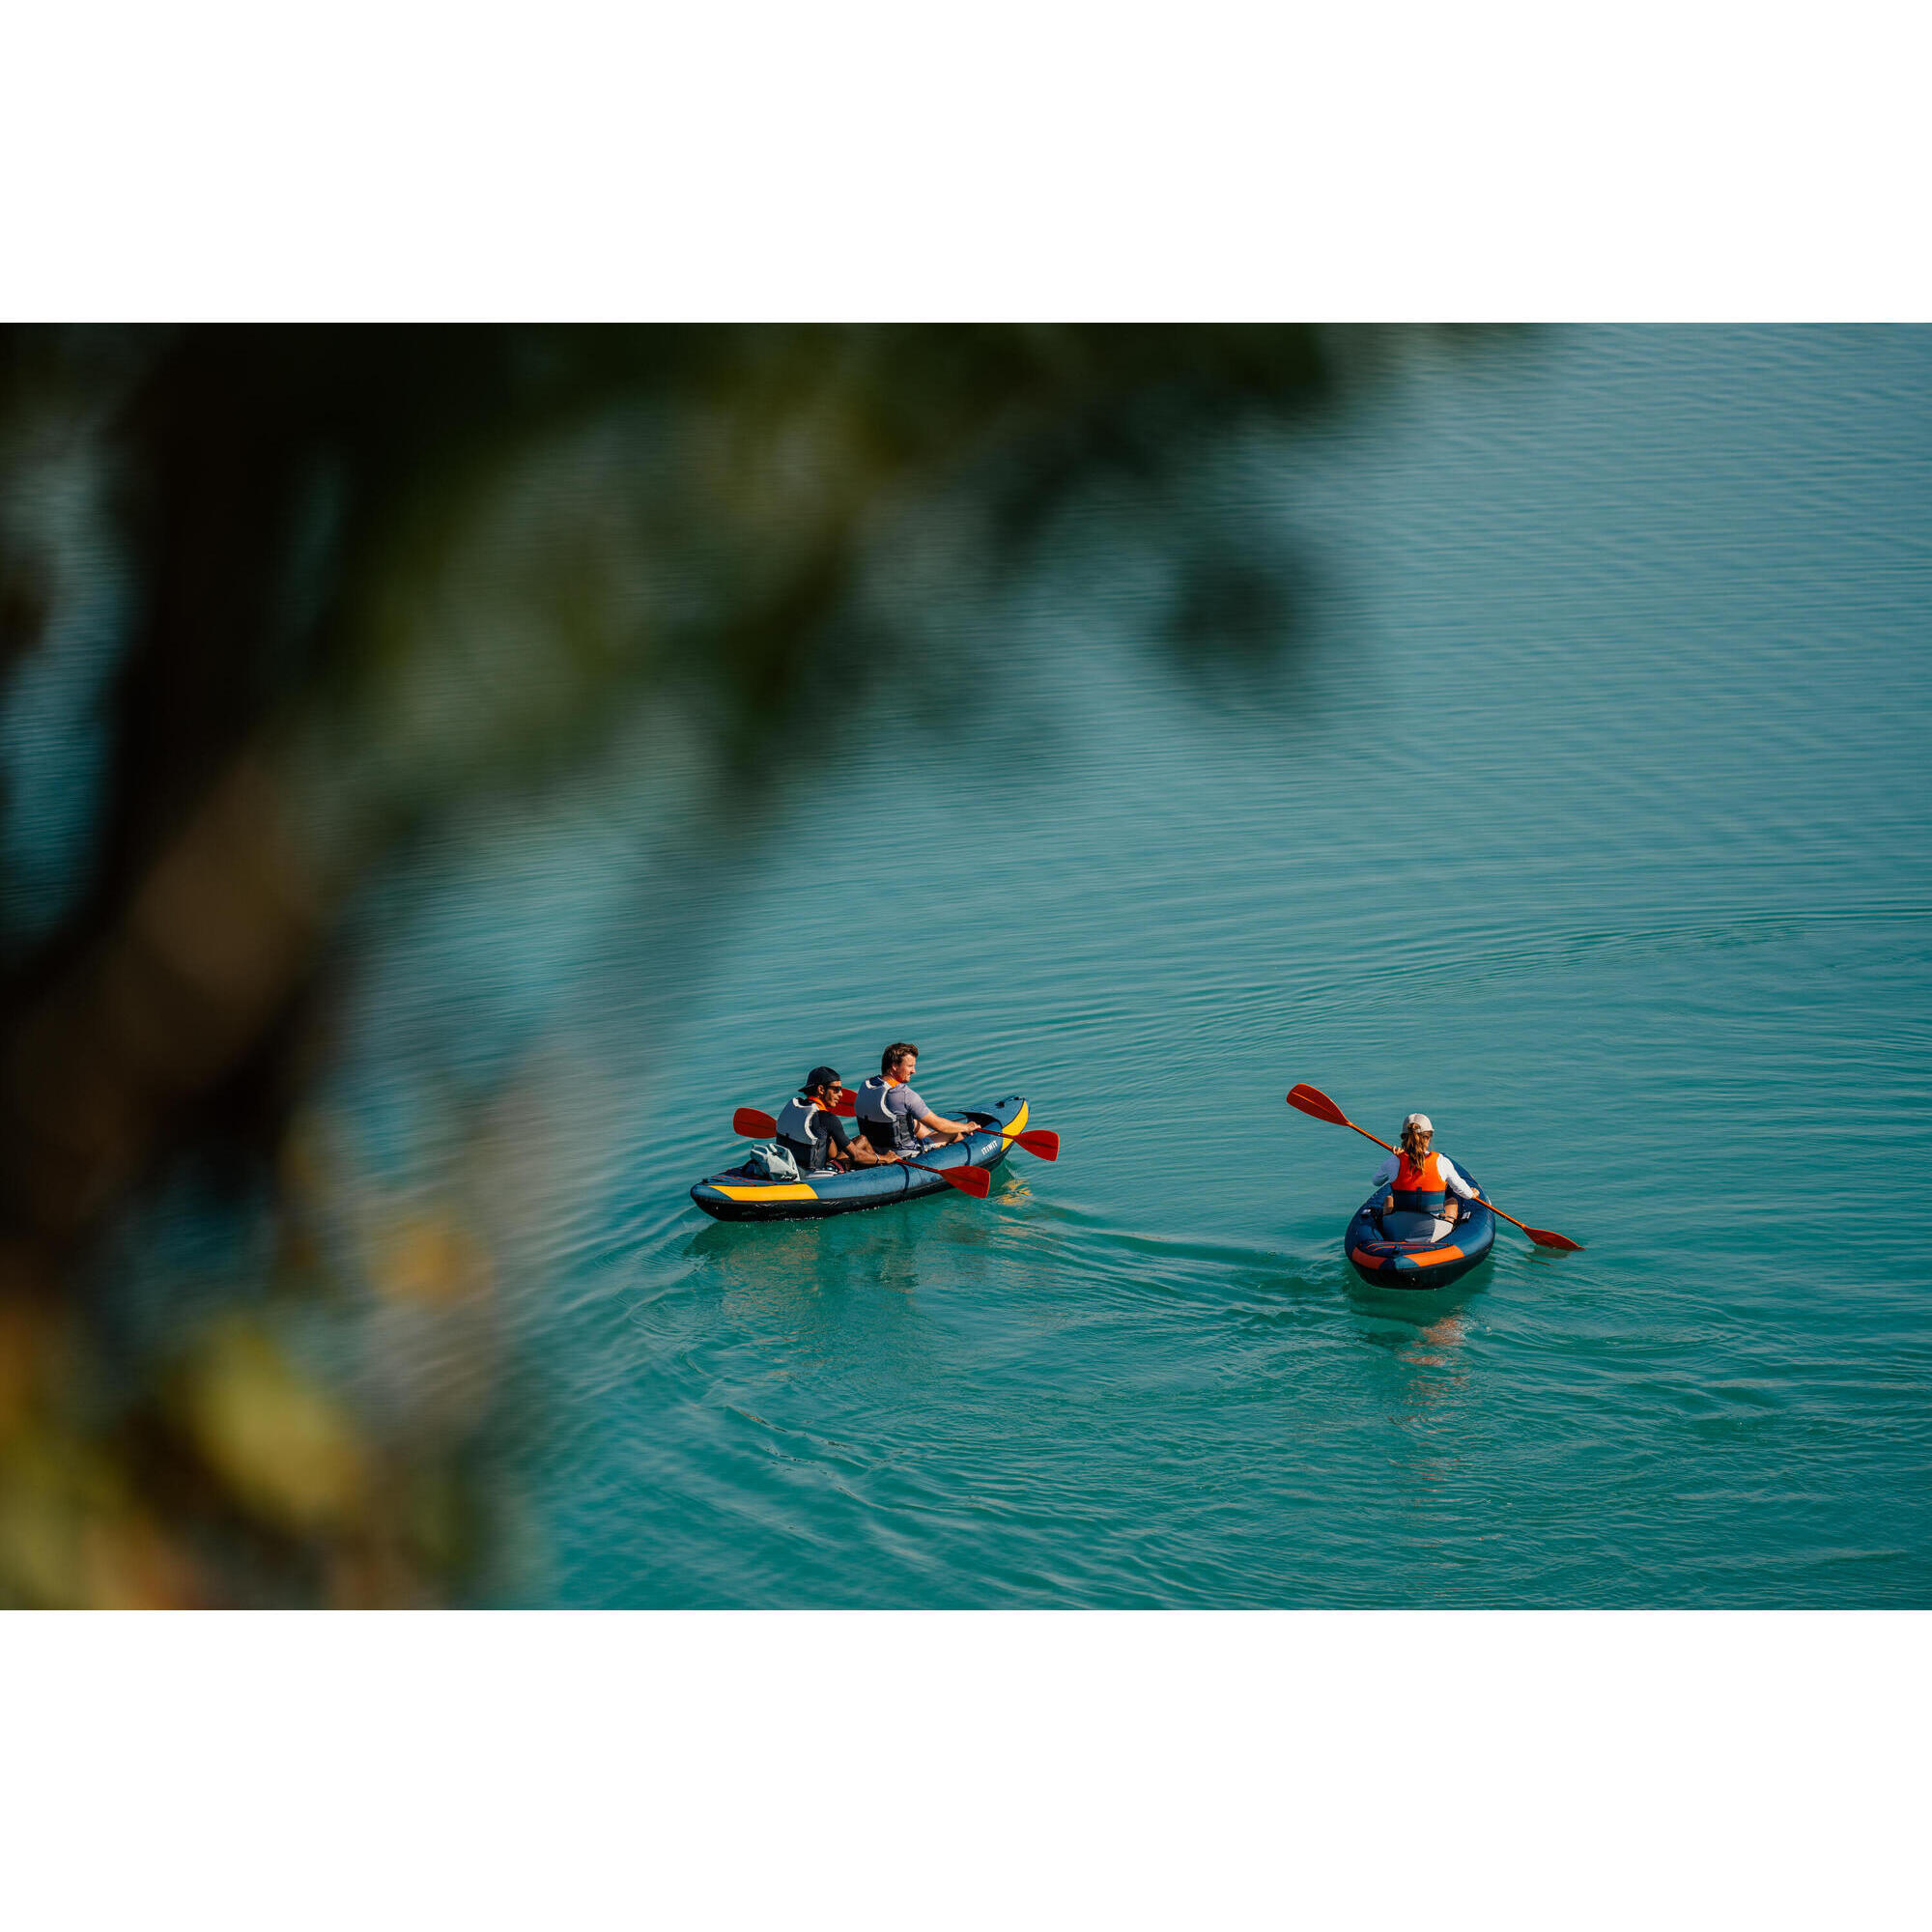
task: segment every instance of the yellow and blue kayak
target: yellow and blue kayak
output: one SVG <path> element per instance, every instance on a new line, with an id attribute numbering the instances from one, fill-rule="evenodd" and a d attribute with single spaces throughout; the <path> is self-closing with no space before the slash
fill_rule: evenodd
<path id="1" fill-rule="evenodd" d="M 706 1213 L 724 1221 L 760 1221 L 809 1218 L 876 1208 L 938 1191 L 954 1192 L 935 1170 L 969 1165 L 989 1169 L 999 1167 L 1010 1149 L 1010 1135 L 1024 1130 L 1029 1122 L 1026 1098 L 1012 1094 L 986 1107 L 966 1109 L 953 1117 L 982 1122 L 983 1128 L 963 1140 L 922 1155 L 919 1162 L 824 1171 L 796 1182 L 777 1182 L 736 1167 L 699 1181 L 690 1189 L 693 1202 Z"/>
<path id="2" fill-rule="evenodd" d="M 1404 1291 L 1433 1291 L 1446 1286 L 1471 1271 L 1490 1256 L 1495 1236 L 1496 1218 L 1485 1199 L 1460 1203 L 1463 1214 L 1440 1240 L 1398 1240 L 1388 1237 L 1377 1212 L 1388 1193 L 1380 1187 L 1355 1211 L 1344 1238 L 1345 1254 L 1362 1279 L 1376 1286 Z M 1459 1161 L 1458 1169 L 1481 1196 L 1481 1186 Z"/>

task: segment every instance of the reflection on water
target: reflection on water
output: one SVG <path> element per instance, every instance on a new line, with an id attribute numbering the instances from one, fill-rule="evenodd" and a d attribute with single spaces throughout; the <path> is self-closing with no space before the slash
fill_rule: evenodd
<path id="1" fill-rule="evenodd" d="M 604 1545 L 571 1457 L 557 1460 L 550 1510 L 575 1541 L 562 1590 L 582 1601 L 867 1603 L 1809 1603 L 1921 1601 L 1931 1570 L 1923 1417 L 1901 1428 L 1863 1368 L 1926 1347 L 1920 1291 L 1830 1264 L 1833 1225 L 1878 1185 L 1882 1150 L 1928 1098 L 1921 909 L 1931 901 L 1913 737 L 1932 704 L 1907 615 L 1932 604 L 1915 546 L 1927 536 L 1926 351 L 1910 338 L 1578 337 L 1536 373 L 1418 388 L 1394 428 L 1344 430 L 1296 469 L 1295 502 L 1322 527 L 1334 607 L 1318 610 L 1292 722 L 1203 721 L 1135 667 L 1133 600 L 1095 638 L 1048 598 L 1015 611 L 1014 634 L 1054 642 L 1011 661 L 1064 725 L 1056 763 L 1016 774 L 1006 822 L 962 841 L 946 788 L 974 770 L 943 759 L 890 824 L 804 819 L 745 915 L 745 931 L 838 949 L 871 883 L 890 878 L 898 923 L 873 929 L 856 984 L 783 990 L 757 951 L 723 961 L 673 1053 L 695 1071 L 722 1038 L 777 1092 L 805 1037 L 848 1057 L 908 1031 L 988 1093 L 1025 1086 L 1066 1155 L 963 1220 L 899 1215 L 918 1255 L 916 1355 L 869 1340 L 873 1290 L 835 1223 L 810 1232 L 807 1251 L 846 1287 L 837 1335 L 761 1416 L 866 1448 L 894 1481 L 847 1484 L 864 1507 L 805 1513 L 844 1563 L 723 1526 L 661 1538 L 650 1580 Z M 1312 1078 L 1382 1134 L 1421 1104 L 1513 1210 L 1588 1241 L 1584 1256 L 1548 1257 L 1506 1228 L 1486 1266 L 1427 1298 L 1369 1291 L 1341 1258 L 1341 1231 L 1375 1161 L 1280 1105 L 1293 1079 Z M 1715 1171 L 1804 1146 L 1808 1184 L 1786 1243 L 1731 1271 L 1708 1206 Z M 641 1125 L 626 1183 L 670 1196 L 713 1144 Z M 1793 407 L 1774 435 L 1727 389 L 1726 355 L 1785 384 Z M 1425 672 L 1435 701 L 1428 733 L 1386 729 L 1387 694 Z M 1684 1391 L 1747 1382 L 1768 1392 L 1749 1411 L 1686 1414 Z M 861 748 L 824 798 L 888 780 Z M 713 1327 L 703 1357 L 724 1374 L 740 1340 Z M 1881 675 L 1902 716 L 1881 720 L 1866 701 Z M 1427 810 L 1429 850 L 1408 839 L 1409 808 Z M 1886 1128 L 1860 1125 L 1882 1090 Z"/>
<path id="2" fill-rule="evenodd" d="M 1403 1358 L 1418 1366 L 1433 1368 L 1449 1367 L 1455 1351 L 1464 1337 L 1461 1310 L 1444 1314 L 1422 1330 L 1417 1346 Z M 1459 1377 L 1467 1373 L 1459 1367 Z"/>
<path id="3" fill-rule="evenodd" d="M 1468 1383 L 1469 1366 L 1462 1351 L 1466 1338 L 1464 1310 L 1458 1308 L 1447 1311 L 1432 1311 L 1434 1320 L 1417 1313 L 1393 1327 L 1364 1327 L 1361 1338 L 1368 1347 L 1386 1353 L 1405 1372 L 1398 1380 L 1404 1417 L 1421 1421 L 1452 1400 Z"/>
<path id="4" fill-rule="evenodd" d="M 80 1425 L 31 1375 L 60 1346 L 38 1304 L 0 1302 L 0 1424 L 37 1445 L 5 1468 L 0 1560 L 36 1601 L 222 1593 L 180 1553 L 259 1521 L 260 1596 L 378 1601 L 460 1588 L 499 1601 L 653 1605 L 1924 1604 L 1932 1579 L 1926 1269 L 1847 1253 L 1843 1239 L 1932 1106 L 1932 824 L 1921 766 L 1932 708 L 1932 348 L 1912 332 L 1607 331 L 1556 335 L 1536 355 L 1416 360 L 1351 416 L 1243 419 L 1161 497 L 1090 470 L 1030 522 L 1018 568 L 982 570 L 1019 459 L 928 480 L 911 527 L 845 551 L 854 604 L 798 643 L 831 588 L 799 566 L 869 471 L 868 440 L 774 479 L 757 453 L 799 408 L 849 424 L 836 368 L 778 355 L 741 444 L 680 431 L 647 466 L 662 412 L 550 439 L 508 516 L 507 586 L 451 535 L 458 585 L 390 611 L 399 707 L 429 722 L 383 740 L 389 800 L 435 787 L 547 697 L 543 612 L 577 580 L 608 586 L 570 614 L 572 686 L 607 727 L 473 810 L 415 820 L 343 904 L 302 1024 L 217 1108 L 232 1153 L 115 1224 L 99 1301 L 116 1311 L 99 1408 L 133 1420 L 113 1451 L 171 1487 L 64 1478 Z M 1018 1090 L 1065 1141 L 1057 1165 L 1009 1164 L 984 1204 L 949 1196 L 815 1223 L 732 1229 L 700 1220 L 685 1189 L 731 1156 L 730 1107 L 774 1105 L 814 1059 L 860 1068 L 892 1037 L 918 1038 L 953 1106 Z M 1502 1231 L 1492 1260 L 1444 1294 L 1378 1295 L 1352 1276 L 1340 1237 L 1379 1153 L 1282 1105 L 1305 1078 L 1385 1137 L 1417 1105 L 1514 1211 L 1590 1244 L 1557 1259 Z M 1215 534 L 1273 572 L 1296 610 L 1269 709 L 1231 696 L 1265 667 L 1176 678 L 1174 641 L 1204 622 L 1266 633 L 1264 588 L 1184 595 L 1180 558 Z M 1713 1201 L 1733 1175 L 1798 1159 L 1806 1184 L 1742 1273 Z M 662 494 L 688 481 L 754 541 L 686 555 L 691 518 Z M 750 554 L 739 630 L 684 630 Z M 479 719 L 437 666 L 489 663 Z M 312 836 L 338 852 L 377 833 L 320 814 Z M 499 588 L 517 624 L 474 656 Z M 280 1162 L 271 1187 L 248 1179 L 264 1136 Z M 257 857 L 241 812 L 209 833 Z M 411 1400 L 414 1378 L 449 1378 L 447 1403 Z M 742 684 L 756 715 L 709 717 Z M 172 1348 L 165 1399 L 144 1378 Z"/>

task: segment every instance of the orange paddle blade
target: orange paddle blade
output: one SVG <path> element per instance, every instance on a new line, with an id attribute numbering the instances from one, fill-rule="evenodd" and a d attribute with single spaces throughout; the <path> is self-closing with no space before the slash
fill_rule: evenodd
<path id="1" fill-rule="evenodd" d="M 1557 1233 L 1518 1223 L 1524 1233 L 1538 1245 L 1565 1252 L 1582 1252 L 1582 1245 Z"/>
<path id="2" fill-rule="evenodd" d="M 1286 1096 L 1288 1104 L 1313 1117 L 1335 1124 L 1351 1125 L 1341 1110 L 1326 1094 L 1309 1085 L 1297 1084 Z"/>
<path id="3" fill-rule="evenodd" d="M 732 1122 L 734 1134 L 752 1138 L 770 1138 L 776 1135 L 777 1122 L 775 1118 L 769 1114 L 748 1107 L 739 1107 L 734 1114 Z"/>
<path id="4" fill-rule="evenodd" d="M 955 1168 L 931 1169 L 952 1186 L 978 1199 L 984 1199 L 990 1191 L 990 1175 L 982 1168 L 964 1166 Z M 924 1164 L 916 1162 L 906 1164 L 917 1167 Z"/>
<path id="5" fill-rule="evenodd" d="M 1060 1135 L 1054 1130 L 1029 1129 L 1011 1137 L 1014 1144 L 1040 1158 L 1049 1161 L 1057 1160 L 1060 1150 Z"/>
<path id="6" fill-rule="evenodd" d="M 1485 1197 L 1484 1202 L 1495 1214 L 1520 1230 L 1538 1245 L 1564 1252 L 1581 1252 L 1583 1246 L 1555 1232 L 1532 1227 L 1502 1210 Z"/>

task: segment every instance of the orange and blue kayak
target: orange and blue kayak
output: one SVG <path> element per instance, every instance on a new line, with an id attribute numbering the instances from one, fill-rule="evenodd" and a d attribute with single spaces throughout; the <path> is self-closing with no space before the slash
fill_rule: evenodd
<path id="1" fill-rule="evenodd" d="M 1378 1212 L 1388 1192 L 1382 1186 L 1356 1210 L 1344 1237 L 1345 1254 L 1362 1279 L 1376 1286 L 1404 1291 L 1435 1291 L 1460 1279 L 1489 1258 L 1495 1236 L 1496 1218 L 1485 1199 L 1460 1202 L 1462 1213 L 1446 1235 L 1436 1239 L 1394 1239 L 1385 1231 Z M 1481 1195 L 1480 1185 L 1459 1161 L 1458 1170 Z"/>
<path id="2" fill-rule="evenodd" d="M 1000 1166 L 1011 1147 L 1010 1135 L 1026 1129 L 1029 1110 L 1025 1097 L 1011 1094 L 986 1107 L 964 1109 L 956 1118 L 982 1122 L 982 1130 L 919 1157 L 920 1161 L 817 1172 L 795 1182 L 772 1181 L 740 1166 L 707 1178 L 691 1187 L 691 1198 L 705 1213 L 724 1221 L 764 1221 L 817 1217 L 882 1207 L 933 1192 L 954 1192 L 936 1170 L 969 1165 L 990 1169 Z"/>

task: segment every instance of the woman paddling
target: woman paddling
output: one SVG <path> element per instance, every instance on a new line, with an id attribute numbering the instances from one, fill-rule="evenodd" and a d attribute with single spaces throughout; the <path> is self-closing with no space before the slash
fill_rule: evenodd
<path id="1" fill-rule="evenodd" d="M 1382 1204 L 1380 1222 L 1390 1237 L 1399 1240 L 1438 1240 L 1446 1236 L 1461 1212 L 1449 1196 L 1451 1191 L 1466 1200 L 1479 1199 L 1477 1192 L 1446 1156 L 1432 1151 L 1433 1124 L 1425 1115 L 1413 1112 L 1405 1119 L 1400 1138 L 1402 1151 L 1386 1156 L 1377 1171 L 1372 1185 L 1393 1187 Z"/>

